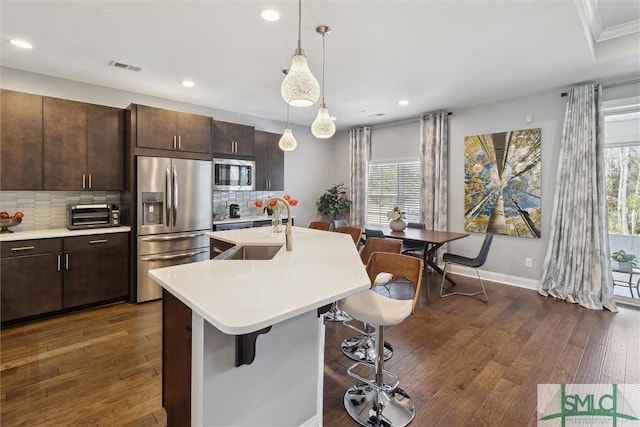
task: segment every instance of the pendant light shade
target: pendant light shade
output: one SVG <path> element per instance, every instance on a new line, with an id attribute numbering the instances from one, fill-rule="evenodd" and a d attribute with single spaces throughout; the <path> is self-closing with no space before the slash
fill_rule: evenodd
<path id="1" fill-rule="evenodd" d="M 316 117 L 312 124 L 311 129 L 312 133 L 315 137 L 320 139 L 324 139 L 332 137 L 335 133 L 336 129 L 335 125 L 333 121 L 330 117 L 328 110 L 324 104 L 322 104 L 319 109 Z"/>
<path id="2" fill-rule="evenodd" d="M 294 151 L 297 146 L 297 142 L 295 138 L 292 133 L 291 129 L 287 127 L 284 131 L 283 135 L 279 141 L 279 148 L 284 151 Z"/>
<path id="3" fill-rule="evenodd" d="M 313 105 L 318 99 L 320 95 L 320 88 L 317 80 L 310 71 L 306 57 L 301 47 L 301 0 L 299 0 L 298 40 L 298 44 L 293 56 L 291 68 L 284 79 L 281 86 L 281 93 L 282 97 L 287 104 L 297 107 L 305 107 Z"/>
<path id="4" fill-rule="evenodd" d="M 287 116 L 286 126 L 284 130 L 283 134 L 278 143 L 279 147 L 283 151 L 293 151 L 297 146 L 297 142 L 289 126 L 289 104 L 287 104 Z"/>
<path id="5" fill-rule="evenodd" d="M 330 31 L 330 27 L 326 26 L 318 26 L 315 31 L 322 36 L 322 101 L 316 117 L 312 124 L 311 129 L 313 135 L 317 138 L 322 139 L 326 139 L 331 137 L 335 134 L 336 128 L 334 123 L 330 116 L 325 104 L 324 95 L 325 84 L 324 81 L 324 38 Z"/>

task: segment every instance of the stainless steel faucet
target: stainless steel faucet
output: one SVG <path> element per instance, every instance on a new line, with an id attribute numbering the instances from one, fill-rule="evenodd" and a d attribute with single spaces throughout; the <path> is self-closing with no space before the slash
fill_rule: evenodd
<path id="1" fill-rule="evenodd" d="M 286 251 L 293 251 L 292 230 L 291 224 L 292 218 L 292 213 L 290 204 L 283 198 L 277 197 L 271 197 L 266 201 L 266 205 L 273 200 L 279 201 L 283 202 L 287 210 L 287 214 L 288 220 L 285 229 L 285 233 Z"/>

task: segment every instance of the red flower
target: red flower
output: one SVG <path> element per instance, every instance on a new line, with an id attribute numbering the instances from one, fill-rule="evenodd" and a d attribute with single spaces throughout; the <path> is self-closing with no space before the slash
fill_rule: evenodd
<path id="1" fill-rule="evenodd" d="M 289 204 L 293 207 L 293 206 L 297 206 L 298 202 L 298 200 L 296 199 L 288 199 Z"/>
<path id="2" fill-rule="evenodd" d="M 273 208 L 277 206 L 278 205 L 278 201 L 274 199 L 273 199 L 271 200 L 270 200 L 268 204 L 270 208 Z"/>
<path id="3" fill-rule="evenodd" d="M 256 200 L 254 203 L 255 207 L 260 208 L 264 207 L 263 206 L 263 202 L 260 200 Z"/>

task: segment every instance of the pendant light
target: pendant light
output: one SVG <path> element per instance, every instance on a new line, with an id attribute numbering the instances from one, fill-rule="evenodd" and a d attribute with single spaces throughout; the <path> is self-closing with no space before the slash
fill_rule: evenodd
<path id="1" fill-rule="evenodd" d="M 293 137 L 292 131 L 289 126 L 289 104 L 287 104 L 287 119 L 286 126 L 284 130 L 283 134 L 278 143 L 280 149 L 284 151 L 293 151 L 297 146 L 297 142 L 294 136 Z"/>
<path id="2" fill-rule="evenodd" d="M 319 99 L 320 90 L 319 83 L 310 71 L 307 60 L 301 47 L 301 0 L 299 0 L 298 41 L 297 47 L 292 58 L 292 64 L 288 73 L 284 79 L 281 86 L 281 95 L 285 102 L 292 106 L 299 107 L 305 107 L 313 105 Z"/>
<path id="3" fill-rule="evenodd" d="M 311 129 L 312 133 L 316 138 L 323 139 L 330 138 L 335 134 L 336 128 L 334 123 L 330 116 L 325 104 L 324 93 L 325 88 L 324 73 L 325 62 L 324 58 L 325 46 L 325 36 L 332 30 L 327 26 L 318 26 L 315 31 L 322 36 L 322 85 L 321 89 L 322 93 L 322 101 L 316 117 L 312 124 Z"/>

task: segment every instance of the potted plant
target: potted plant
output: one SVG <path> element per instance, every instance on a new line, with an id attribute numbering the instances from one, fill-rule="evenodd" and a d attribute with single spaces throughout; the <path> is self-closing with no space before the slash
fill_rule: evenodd
<path id="1" fill-rule="evenodd" d="M 612 253 L 611 256 L 612 259 L 618 262 L 618 270 L 625 272 L 632 272 L 632 268 L 636 266 L 636 256 L 633 254 L 627 253 L 621 249 Z"/>
<path id="2" fill-rule="evenodd" d="M 320 214 L 327 216 L 333 221 L 334 220 L 344 216 L 345 214 L 349 212 L 351 203 L 347 196 L 347 190 L 342 182 L 338 184 L 334 184 L 328 189 L 325 192 L 316 202 L 317 209 Z"/>

